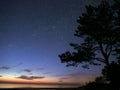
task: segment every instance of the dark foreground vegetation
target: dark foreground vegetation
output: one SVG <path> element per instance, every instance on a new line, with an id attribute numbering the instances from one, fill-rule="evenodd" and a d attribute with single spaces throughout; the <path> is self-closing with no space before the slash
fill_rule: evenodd
<path id="1" fill-rule="evenodd" d="M 109 88 L 111 87 L 107 84 L 101 84 L 93 82 L 91 83 L 88 84 L 88 85 L 75 89 L 78 90 L 112 90 L 112 88 Z"/>

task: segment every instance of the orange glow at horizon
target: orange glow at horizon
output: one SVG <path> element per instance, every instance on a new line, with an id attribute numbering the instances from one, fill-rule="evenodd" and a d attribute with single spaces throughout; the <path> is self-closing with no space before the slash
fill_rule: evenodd
<path id="1" fill-rule="evenodd" d="M 12 84 L 10 83 L 17 84 L 46 84 L 44 85 L 52 84 L 50 85 L 57 84 L 79 84 L 83 85 L 84 84 L 88 81 L 92 81 L 95 79 L 92 77 L 87 77 L 89 78 L 81 77 L 82 78 L 79 77 L 78 79 L 74 79 L 74 77 L 70 79 L 64 80 L 60 82 L 57 78 L 49 77 L 50 78 L 37 79 L 31 80 L 21 79 L 16 77 L 12 77 L 8 76 L 10 77 L 6 76 L 2 76 L 4 77 L 0 77 L 0 83 L 7 83 Z"/>
<path id="2" fill-rule="evenodd" d="M 33 80 L 28 80 L 22 79 L 11 77 L 0 77 L 0 82 L 11 83 L 16 83 L 14 82 L 19 83 L 32 83 L 36 84 L 43 83 L 56 83 L 58 81 L 56 79 L 52 78 L 46 78 Z"/>

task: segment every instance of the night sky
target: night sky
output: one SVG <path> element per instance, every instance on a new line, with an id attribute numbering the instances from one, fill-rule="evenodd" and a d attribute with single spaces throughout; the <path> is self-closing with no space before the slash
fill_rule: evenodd
<path id="1" fill-rule="evenodd" d="M 58 84 L 60 83 L 65 84 L 82 84 L 89 81 L 94 79 L 95 77 L 100 75 L 101 71 L 100 73 L 101 67 L 99 66 L 93 66 L 89 69 L 83 69 L 80 64 L 78 67 L 66 67 L 65 64 L 62 64 L 58 55 L 68 50 L 73 50 L 73 48 L 69 46 L 69 43 L 74 42 L 80 42 L 79 38 L 74 37 L 74 32 L 77 28 L 77 24 L 78 25 L 76 21 L 80 15 L 84 12 L 85 12 L 85 5 L 92 4 L 92 5 L 96 5 L 100 0 L 0 0 L 0 83 L 22 83 L 20 82 L 29 83 L 37 83 Z"/>

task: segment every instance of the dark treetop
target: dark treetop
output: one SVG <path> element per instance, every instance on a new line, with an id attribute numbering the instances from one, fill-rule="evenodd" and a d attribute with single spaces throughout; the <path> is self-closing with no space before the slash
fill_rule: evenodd
<path id="1" fill-rule="evenodd" d="M 109 4 L 107 1 L 103 0 L 102 0 L 100 4 L 97 6 L 96 7 L 94 6 L 88 5 L 90 6 L 86 6 L 86 12 L 81 15 L 77 21 L 78 22 L 78 26 L 77 30 L 76 30 L 74 35 L 79 38 L 83 40 L 80 44 L 70 43 L 70 44 L 74 49 L 75 51 L 73 52 L 67 51 L 59 56 L 61 60 L 62 63 L 67 63 L 68 66 L 74 66 L 80 64 L 78 63 L 88 62 L 89 64 L 98 65 L 99 65 L 99 62 L 101 62 L 105 64 L 105 65 L 109 65 L 110 62 L 113 56 L 117 59 L 119 59 L 120 55 L 120 18 L 120 11 L 119 7 L 114 7 L 116 6 L 115 4 L 118 4 L 115 0 L 114 3 L 116 3 L 113 5 Z M 87 67 L 86 65 L 83 67 Z"/>

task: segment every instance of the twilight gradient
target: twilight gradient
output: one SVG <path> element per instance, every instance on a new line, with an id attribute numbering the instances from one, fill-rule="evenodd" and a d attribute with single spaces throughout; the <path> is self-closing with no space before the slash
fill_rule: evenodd
<path id="1" fill-rule="evenodd" d="M 101 0 L 1 0 L 0 3 L 0 83 L 5 84 L 15 84 L 13 83 L 22 84 L 29 84 L 56 85 L 69 85 L 78 86 L 85 83 L 91 81 L 89 80 L 94 80 L 95 77 L 100 75 L 100 73 L 101 67 L 97 67 L 93 66 L 89 70 L 81 68 L 81 65 L 77 67 L 66 67 L 65 64 L 61 64 L 60 60 L 58 56 L 60 54 L 67 50 L 73 50 L 69 45 L 70 42 L 80 42 L 80 40 L 73 35 L 75 30 L 77 29 L 77 25 L 76 21 L 79 16 L 84 12 L 85 12 L 85 5 L 91 4 L 95 5 Z"/>

